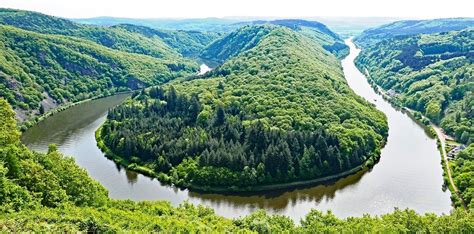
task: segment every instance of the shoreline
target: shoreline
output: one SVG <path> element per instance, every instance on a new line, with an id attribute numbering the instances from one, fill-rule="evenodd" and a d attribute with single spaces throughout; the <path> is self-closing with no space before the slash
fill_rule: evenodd
<path id="1" fill-rule="evenodd" d="M 75 102 L 67 103 L 68 104 L 58 106 L 52 109 L 41 115 L 34 116 L 34 117 L 30 119 L 26 119 L 22 122 L 19 124 L 17 124 L 17 128 L 22 132 L 24 132 L 30 128 L 33 127 L 49 117 L 66 110 L 75 106 L 95 100 L 112 96 L 132 93 L 137 90 L 130 90 L 128 91 L 119 91 L 111 94 L 105 95 L 101 95 L 89 98 Z"/>
<path id="2" fill-rule="evenodd" d="M 446 155 L 445 142 L 447 138 L 452 139 L 456 142 L 452 136 L 445 134 L 443 129 L 435 124 L 425 116 L 421 113 L 395 102 L 392 97 L 386 94 L 386 90 L 381 87 L 372 80 L 368 71 L 364 65 L 364 72 L 356 63 L 356 66 L 366 77 L 375 92 L 380 93 L 384 99 L 394 106 L 398 108 L 405 113 L 417 123 L 424 128 L 430 137 L 436 139 L 437 147 L 441 157 L 440 163 L 441 163 L 443 171 L 443 180 L 450 191 L 452 195 L 457 195 L 451 198 L 452 206 L 455 207 L 456 202 L 460 202 L 462 207 L 467 210 L 464 200 L 456 186 L 452 177 L 452 174 L 449 162 Z M 416 117 L 414 113 L 419 113 L 420 117 Z M 425 120 L 428 121 L 428 124 L 425 123 Z"/>
<path id="3" fill-rule="evenodd" d="M 368 170 L 374 166 L 377 163 L 381 156 L 380 154 L 370 157 L 360 165 L 348 170 L 336 174 L 308 180 L 295 181 L 282 183 L 258 185 L 257 186 L 239 187 L 216 187 L 196 185 L 193 184 L 179 185 L 171 181 L 166 181 L 162 179 L 164 175 L 169 176 L 163 172 L 157 173 L 146 166 L 128 162 L 120 156 L 116 154 L 108 147 L 105 144 L 100 137 L 100 133 L 103 123 L 95 132 L 95 138 L 99 149 L 103 152 L 105 157 L 113 161 L 117 164 L 127 169 L 144 175 L 156 179 L 162 183 L 179 188 L 189 189 L 191 191 L 195 191 L 205 193 L 234 194 L 237 193 L 254 193 L 290 189 L 313 185 L 319 185 L 328 182 L 340 179 L 364 170 Z M 387 143 L 384 140 L 382 147 Z"/>

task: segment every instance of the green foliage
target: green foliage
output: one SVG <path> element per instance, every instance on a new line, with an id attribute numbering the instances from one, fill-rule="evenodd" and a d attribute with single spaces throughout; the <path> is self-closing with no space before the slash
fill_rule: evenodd
<path id="1" fill-rule="evenodd" d="M 50 108 L 66 102 L 73 102 L 97 96 L 110 94 L 119 91 L 134 89 L 154 84 L 158 84 L 182 76 L 194 73 L 197 69 L 195 64 L 182 59 L 159 59 L 148 56 L 128 53 L 110 49 L 89 41 L 70 37 L 40 34 L 6 26 L 0 26 L 1 49 L 0 54 L 0 96 L 4 97 L 16 108 L 28 113 L 32 110 L 37 114 L 46 104 Z"/>
<path id="2" fill-rule="evenodd" d="M 474 128 L 473 124 L 474 114 L 473 110 L 474 98 L 474 69 L 473 65 L 474 41 L 474 30 L 465 30 L 434 34 L 427 34 L 399 37 L 395 39 L 388 39 L 376 44 L 364 47 L 356 62 L 359 68 L 368 70 L 370 74 L 369 78 L 386 90 L 394 90 L 395 101 L 405 106 L 423 113 L 432 121 L 439 124 L 447 132 L 463 143 L 468 144 L 474 142 Z"/>
<path id="3" fill-rule="evenodd" d="M 232 220 L 216 215 L 212 209 L 201 206 L 195 206 L 186 202 L 176 207 L 171 206 L 169 202 L 160 201 L 148 202 L 119 201 L 107 198 L 107 192 L 103 187 L 89 177 L 84 170 L 75 165 L 73 159 L 63 157 L 52 146 L 48 154 L 32 153 L 19 142 L 19 134 L 15 127 L 14 113 L 5 100 L 0 97 L 0 136 L 2 140 L 0 147 L 0 229 L 4 232 L 104 232 L 218 232 L 246 233 L 251 232 L 267 233 L 284 232 L 316 233 L 365 232 L 431 232 L 468 233 L 474 232 L 474 220 L 473 213 L 455 209 L 450 215 L 437 216 L 432 214 L 420 215 L 411 210 L 399 210 L 379 217 L 366 215 L 359 218 L 338 219 L 331 213 L 324 214 L 314 209 L 302 220 L 301 226 L 296 226 L 294 222 L 287 217 L 279 215 L 269 215 L 262 211 L 257 211 L 251 215 Z M 21 171 L 15 175 L 7 175 L 11 163 L 5 160 L 7 154 L 15 157 L 21 166 Z"/>
<path id="4" fill-rule="evenodd" d="M 206 59 L 214 60 L 219 62 L 223 62 L 239 54 L 244 51 L 251 49 L 257 45 L 262 39 L 264 37 L 270 32 L 272 27 L 265 25 L 260 26 L 245 26 L 234 31 L 227 35 L 223 38 L 215 41 L 204 49 L 199 57 Z"/>
<path id="5" fill-rule="evenodd" d="M 333 32 L 329 29 L 323 24 L 315 21 L 311 21 L 292 19 L 286 19 L 284 20 L 279 20 L 269 21 L 268 23 L 287 27 L 299 32 L 323 46 L 323 48 L 332 53 L 338 58 L 343 58 L 349 54 L 349 48 L 340 37 L 340 36 Z"/>
<path id="6" fill-rule="evenodd" d="M 121 24 L 112 27 L 117 28 L 127 30 L 127 31 L 140 34 L 148 38 L 158 38 L 166 43 L 166 44 L 175 49 L 180 53 L 185 56 L 193 57 L 198 56 L 202 49 L 203 49 L 213 41 L 219 37 L 220 37 L 220 34 L 216 33 L 193 31 L 184 31 L 180 30 L 178 31 L 153 29 L 151 28 L 129 24 Z"/>
<path id="7" fill-rule="evenodd" d="M 78 24 L 68 20 L 46 15 L 39 13 L 27 11 L 0 8 L 0 24 L 13 26 L 18 28 L 43 34 L 51 34 L 69 36 L 85 39 L 110 48 L 126 52 L 144 54 L 158 58 L 169 59 L 178 58 L 179 54 L 160 39 L 154 38 L 148 38 L 139 34 L 130 32 L 119 28 L 112 28 Z"/>
<path id="8" fill-rule="evenodd" d="M 104 204 L 108 201 L 107 192 L 102 186 L 88 176 L 85 170 L 78 167 L 72 158 L 66 158 L 57 152 L 53 146 L 47 154 L 34 153 L 30 152 L 25 146 L 20 143 L 18 131 L 16 129 L 14 113 L 4 98 L 0 98 L 0 121 L 1 125 L 0 130 L 0 135 L 2 138 L 0 148 L 0 183 L 2 186 L 0 190 L 0 196 L 2 203 L 1 212 L 8 212 L 18 211 L 26 208 L 42 206 L 49 207 L 58 207 L 65 203 L 69 203 L 81 206 L 100 205 Z"/>
<path id="9" fill-rule="evenodd" d="M 453 172 L 453 178 L 455 182 L 457 188 L 459 189 L 464 200 L 469 209 L 474 209 L 474 179 L 473 181 L 474 175 L 474 143 L 471 144 L 465 149 L 459 152 L 456 156 L 456 158 L 451 165 L 451 168 Z"/>
<path id="10" fill-rule="evenodd" d="M 232 34 L 235 38 L 225 37 L 222 41 L 237 41 L 244 33 L 246 38 L 252 38 L 250 44 L 257 43 L 251 46 L 239 44 L 236 56 L 205 76 L 173 82 L 168 88 L 151 88 L 111 111 L 99 137 L 111 151 L 127 162 L 138 157 L 141 164 L 155 170 L 155 174 L 164 173 L 168 176 L 159 176 L 178 185 L 208 190 L 214 188 L 232 190 L 247 190 L 254 186 L 307 180 L 334 175 L 360 167 L 371 157 L 372 166 L 387 135 L 387 126 L 385 117 L 367 102 L 353 93 L 346 83 L 337 59 L 312 40 L 284 27 L 264 25 L 244 28 Z"/>

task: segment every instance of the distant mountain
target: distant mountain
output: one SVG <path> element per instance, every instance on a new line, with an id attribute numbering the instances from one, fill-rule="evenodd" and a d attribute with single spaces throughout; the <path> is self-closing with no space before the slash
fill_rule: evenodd
<path id="1" fill-rule="evenodd" d="M 222 35 L 220 33 L 208 32 L 191 31 L 177 30 L 163 30 L 153 29 L 148 27 L 136 25 L 128 24 L 120 24 L 111 27 L 111 28 L 122 29 L 130 32 L 137 33 L 144 36 L 148 38 L 158 38 L 164 42 L 171 47 L 175 49 L 180 53 L 185 56 L 193 57 L 198 55 L 203 48 Z"/>
<path id="2" fill-rule="evenodd" d="M 340 37 L 325 26 L 325 25 L 318 22 L 301 20 L 290 19 L 288 20 L 262 21 L 242 22 L 235 25 L 243 25 L 243 26 L 211 44 L 201 52 L 201 57 L 207 59 L 214 60 L 222 62 L 244 51 L 252 48 L 267 34 L 271 31 L 271 26 L 276 25 L 286 27 L 307 37 L 315 41 L 325 49 L 340 58 L 345 57 L 348 53 L 348 48 Z"/>
<path id="3" fill-rule="evenodd" d="M 301 33 L 306 36 L 314 40 L 323 46 L 323 48 L 329 51 L 334 54 L 339 58 L 345 57 L 348 53 L 349 49 L 344 43 L 341 37 L 332 31 L 325 25 L 319 22 L 315 21 L 310 21 L 298 19 L 282 19 L 280 20 L 266 21 L 258 20 L 260 21 L 244 22 L 238 23 L 238 25 L 251 25 L 268 24 L 284 26 Z"/>
<path id="4" fill-rule="evenodd" d="M 231 33 L 220 39 L 215 41 L 202 51 L 200 57 L 206 59 L 213 60 L 218 62 L 222 62 L 256 46 L 264 36 L 265 36 L 271 31 L 271 27 L 266 25 L 262 25 L 260 26 L 245 26 Z"/>
<path id="5" fill-rule="evenodd" d="M 229 19 L 214 18 L 192 19 L 141 19 L 127 18 L 105 17 L 94 17 L 96 18 L 74 19 L 69 20 L 79 23 L 92 25 L 111 26 L 122 24 L 130 24 L 144 26 L 157 29 L 174 30 L 196 31 L 207 32 L 229 32 L 238 28 L 233 24 L 243 21 L 247 21 L 249 20 Z"/>
<path id="6" fill-rule="evenodd" d="M 199 19 L 134 19 L 105 17 L 82 19 L 75 19 L 76 22 L 91 24 L 108 26 L 117 25 L 139 25 L 154 28 L 159 31 L 163 29 L 172 30 L 185 30 L 207 32 L 205 35 L 216 35 L 216 33 L 225 34 L 238 29 L 246 25 L 271 24 L 284 26 L 300 32 L 322 44 L 324 48 L 341 58 L 348 54 L 348 48 L 344 43 L 340 36 L 333 32 L 325 25 L 320 22 L 296 19 L 262 20 L 249 21 L 249 19 L 219 19 L 215 18 Z M 169 42 L 172 47 L 181 49 L 185 54 L 189 54 L 189 50 L 182 50 L 180 42 L 173 39 L 169 40 L 162 37 L 162 39 Z M 135 30 L 143 31 L 140 29 L 135 27 Z M 156 35 L 162 33 L 153 33 Z M 188 35 L 192 38 L 194 35 Z M 193 55 L 196 51 L 191 52 Z M 211 34 L 208 32 L 215 32 Z"/>
<path id="7" fill-rule="evenodd" d="M 360 46 L 365 47 L 370 44 L 374 44 L 384 39 L 407 35 L 436 33 L 461 30 L 468 28 L 474 28 L 474 18 L 449 18 L 447 19 L 419 20 L 411 20 L 399 21 L 374 28 L 366 30 L 354 39 L 355 43 Z"/>

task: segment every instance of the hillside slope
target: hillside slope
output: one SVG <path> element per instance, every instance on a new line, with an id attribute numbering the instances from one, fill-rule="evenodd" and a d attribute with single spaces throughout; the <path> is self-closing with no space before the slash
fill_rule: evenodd
<path id="1" fill-rule="evenodd" d="M 227 54 L 237 55 L 204 77 L 172 82 L 165 89 L 157 88 L 144 92 L 110 112 L 99 136 L 110 156 L 119 155 L 116 159 L 134 169 L 146 167 L 145 171 L 163 180 L 184 186 L 203 189 L 249 190 L 253 186 L 283 183 L 319 178 L 358 168 L 366 162 L 374 163 L 387 134 L 387 124 L 384 115 L 373 106 L 353 93 L 345 81 L 339 61 L 314 41 L 285 27 L 266 25 L 253 27 L 247 26 L 214 43 L 230 42 Z M 243 47 L 237 42 L 242 38 L 247 39 L 253 47 Z"/>
<path id="2" fill-rule="evenodd" d="M 87 40 L 57 35 L 41 34 L 7 26 L 0 25 L 0 95 L 8 100 L 13 106 L 17 112 L 19 119 L 24 120 L 32 114 L 41 113 L 62 103 L 77 101 L 92 97 L 109 94 L 117 91 L 134 89 L 154 84 L 159 84 L 177 77 L 183 76 L 196 72 L 197 64 L 179 57 L 172 57 L 159 59 L 149 56 L 124 52 L 108 48 Z"/>
<path id="3" fill-rule="evenodd" d="M 160 39 L 156 38 L 150 38 L 118 28 L 104 27 L 78 24 L 68 20 L 46 15 L 39 13 L 27 11 L 0 8 L 0 24 L 12 26 L 26 30 L 46 34 L 51 34 L 71 36 L 89 40 L 106 47 L 127 52 L 143 54 L 149 55 L 158 58 L 171 59 L 180 57 L 179 53 Z"/>
<path id="4" fill-rule="evenodd" d="M 370 74 L 369 78 L 386 90 L 393 90 L 396 101 L 405 106 L 421 112 L 434 122 L 440 124 L 447 133 L 453 135 L 461 142 L 468 144 L 474 142 L 474 115 L 473 111 L 474 97 L 474 29 L 435 34 L 426 34 L 389 39 L 365 48 L 355 62 L 362 70 L 367 68 Z"/>
<path id="5" fill-rule="evenodd" d="M 344 43 L 342 39 L 335 33 L 328 29 L 325 25 L 318 22 L 312 21 L 286 19 L 286 20 L 263 21 L 241 22 L 234 25 L 243 25 L 243 26 L 228 34 L 222 39 L 215 41 L 202 51 L 200 57 L 207 59 L 214 60 L 218 62 L 222 62 L 244 51 L 252 48 L 257 45 L 262 38 L 268 33 L 272 25 L 284 26 L 294 31 L 302 34 L 311 39 L 328 51 L 334 54 L 336 57 L 341 58 L 347 55 L 349 51 L 348 47 Z"/>
<path id="6" fill-rule="evenodd" d="M 204 49 L 199 56 L 205 59 L 213 60 L 221 63 L 239 54 L 244 51 L 248 50 L 254 47 L 259 43 L 261 39 L 269 33 L 272 28 L 268 26 L 265 25 L 261 26 L 245 26 L 234 31 L 230 33 L 221 39 L 215 41 Z"/>
<path id="7" fill-rule="evenodd" d="M 185 56 L 194 57 L 198 56 L 202 49 L 203 49 L 213 41 L 219 37 L 220 37 L 220 33 L 215 33 L 207 32 L 205 33 L 197 31 L 187 31 L 179 30 L 181 31 L 163 30 L 153 29 L 151 28 L 129 24 L 119 24 L 111 27 L 114 28 L 123 29 L 127 31 L 140 34 L 148 38 L 158 38 L 162 40 L 168 45 L 176 50 L 180 53 Z"/>
<path id="8" fill-rule="evenodd" d="M 354 41 L 357 45 L 362 47 L 371 46 L 382 40 L 399 36 L 405 36 L 419 34 L 428 34 L 462 30 L 474 27 L 474 18 L 452 18 L 448 19 L 419 20 L 411 20 L 399 21 L 374 28 L 365 30 L 361 35 L 355 37 Z"/>
<path id="9" fill-rule="evenodd" d="M 297 19 L 281 19 L 283 20 L 263 21 L 255 21 L 251 24 L 268 24 L 284 26 L 301 33 L 309 38 L 314 40 L 324 47 L 323 48 L 334 54 L 334 55 L 340 59 L 348 55 L 349 51 L 349 47 L 345 44 L 341 37 L 332 31 L 325 25 L 319 22 L 315 21 L 309 21 Z"/>

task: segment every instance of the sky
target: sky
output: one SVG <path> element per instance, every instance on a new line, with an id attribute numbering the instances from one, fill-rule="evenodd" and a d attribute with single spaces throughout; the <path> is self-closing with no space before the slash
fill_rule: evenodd
<path id="1" fill-rule="evenodd" d="M 310 17 L 325 16 L 338 17 L 342 16 L 353 17 L 385 17 L 424 18 L 469 17 L 474 17 L 474 0 L 190 0 L 0 0 L 0 7 L 20 9 L 36 11 L 51 15 L 69 18 L 85 18 L 101 16 L 136 18 L 196 18 L 219 17 Z"/>

